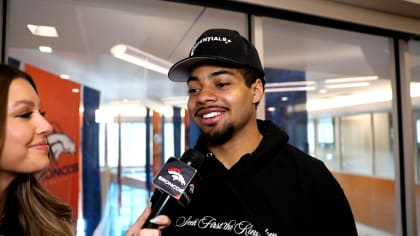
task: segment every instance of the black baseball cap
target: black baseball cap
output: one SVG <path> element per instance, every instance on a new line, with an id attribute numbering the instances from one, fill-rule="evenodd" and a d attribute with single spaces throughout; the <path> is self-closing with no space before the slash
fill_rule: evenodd
<path id="1" fill-rule="evenodd" d="M 177 62 L 169 69 L 168 76 L 170 80 L 177 82 L 185 82 L 188 80 L 191 69 L 198 64 L 212 64 L 226 66 L 231 66 L 237 68 L 247 67 L 255 70 L 262 81 L 264 78 L 264 72 L 257 50 L 247 39 L 243 37 L 235 30 L 223 29 L 210 29 L 201 34 L 201 35 L 196 41 L 190 52 L 189 56 Z"/>

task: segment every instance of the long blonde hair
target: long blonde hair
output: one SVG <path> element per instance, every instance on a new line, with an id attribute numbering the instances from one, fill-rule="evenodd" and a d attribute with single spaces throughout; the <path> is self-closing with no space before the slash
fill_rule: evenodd
<path id="1" fill-rule="evenodd" d="M 7 197 L 4 212 L 4 218 L 2 224 L 2 228 L 4 235 L 8 236 L 18 232 L 26 236 L 71 236 L 75 235 L 72 217 L 72 211 L 71 206 L 62 202 L 46 190 L 40 183 L 34 173 L 29 175 L 20 175 L 14 179 L 7 189 Z M 27 73 L 6 65 L 0 65 L 0 153 L 2 152 L 5 139 L 5 133 L 7 109 L 7 103 L 10 85 L 13 80 L 19 78 L 25 79 L 33 86 L 36 92 L 36 87 L 32 79 Z"/>
<path id="2" fill-rule="evenodd" d="M 8 199 L 15 199 L 10 201 L 10 206 L 13 206 L 13 200 L 18 204 L 17 215 L 18 220 L 24 234 L 29 236 L 70 236 L 74 235 L 74 228 L 72 222 L 72 211 L 70 206 L 62 202 L 47 191 L 39 182 L 34 175 L 21 175 L 16 178 L 8 189 Z M 6 212 L 5 216 L 7 216 L 9 212 Z M 9 200 L 5 203 L 8 204 Z"/>

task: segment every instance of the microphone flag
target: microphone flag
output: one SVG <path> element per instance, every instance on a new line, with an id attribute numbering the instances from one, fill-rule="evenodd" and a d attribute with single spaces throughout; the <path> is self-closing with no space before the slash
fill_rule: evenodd
<path id="1" fill-rule="evenodd" d="M 197 170 L 191 166 L 183 162 L 176 158 L 170 157 L 166 163 L 160 170 L 153 180 L 154 186 L 163 192 L 178 200 L 179 200 L 197 173 Z"/>

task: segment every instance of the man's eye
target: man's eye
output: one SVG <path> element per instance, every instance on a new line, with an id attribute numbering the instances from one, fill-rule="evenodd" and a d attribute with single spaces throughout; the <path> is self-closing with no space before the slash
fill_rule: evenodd
<path id="1" fill-rule="evenodd" d="M 45 111 L 40 111 L 41 116 L 45 117 L 46 113 Z"/>
<path id="2" fill-rule="evenodd" d="M 216 87 L 223 88 L 229 85 L 229 83 L 220 83 L 216 85 L 218 86 Z"/>
<path id="3" fill-rule="evenodd" d="M 188 90 L 188 94 L 191 95 L 197 94 L 199 91 L 199 89 L 192 88 Z"/>

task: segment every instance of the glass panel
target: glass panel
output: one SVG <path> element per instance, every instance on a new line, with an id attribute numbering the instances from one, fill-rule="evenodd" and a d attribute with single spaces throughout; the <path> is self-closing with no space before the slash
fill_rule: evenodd
<path id="1" fill-rule="evenodd" d="M 330 170 L 340 170 L 340 157 L 336 147 L 337 144 L 336 139 L 336 135 L 333 117 L 321 117 L 316 120 L 316 136 L 317 138 L 315 142 L 316 144 L 316 151 L 314 156 L 323 161 Z"/>
<path id="2" fill-rule="evenodd" d="M 174 131 L 174 127 L 172 121 L 170 122 L 165 122 L 164 125 L 164 129 L 165 135 L 164 140 L 165 148 L 164 152 L 165 154 L 164 159 L 165 163 L 170 157 L 174 156 L 175 151 L 174 150 L 174 134 L 173 136 Z"/>
<path id="3" fill-rule="evenodd" d="M 121 125 L 121 146 L 122 166 L 127 167 L 145 167 L 145 147 L 146 143 L 145 140 L 146 136 L 145 123 L 143 122 L 123 122 Z M 106 127 L 107 127 L 107 147 L 108 167 L 118 167 L 118 158 L 119 128 L 118 123 L 108 123 Z M 105 125 L 101 123 L 100 134 L 100 162 L 103 167 L 104 162 L 105 148 Z"/>
<path id="4" fill-rule="evenodd" d="M 391 113 L 373 113 L 373 127 L 374 144 L 373 148 L 374 164 L 374 175 L 378 177 L 393 179 L 395 178 L 394 163 L 393 140 L 393 136 L 391 122 Z"/>
<path id="5" fill-rule="evenodd" d="M 411 76 L 410 89 L 412 101 L 413 116 L 414 115 L 413 119 L 415 127 L 415 150 L 416 176 L 416 181 L 415 179 L 416 187 L 416 206 L 417 224 L 417 235 L 420 235 L 420 173 L 420 41 L 412 40 L 409 42 L 410 56 L 410 62 Z"/>
<path id="6" fill-rule="evenodd" d="M 349 201 L 356 219 L 359 235 L 396 235 L 396 225 L 394 177 L 394 160 L 391 112 L 392 98 L 391 82 L 394 78 L 394 64 L 390 38 L 284 21 L 270 18 L 263 18 L 263 51 L 267 82 L 266 91 L 266 117 L 274 121 L 288 132 L 292 144 L 322 160 L 341 184 Z"/>
<path id="7" fill-rule="evenodd" d="M 370 114 L 364 114 L 360 115 L 346 116 L 341 118 L 341 132 L 342 142 L 343 150 L 342 148 L 343 162 L 342 164 L 343 168 L 343 172 L 358 174 L 369 175 L 373 175 L 372 167 L 373 161 L 372 143 L 372 139 L 371 118 Z"/>

